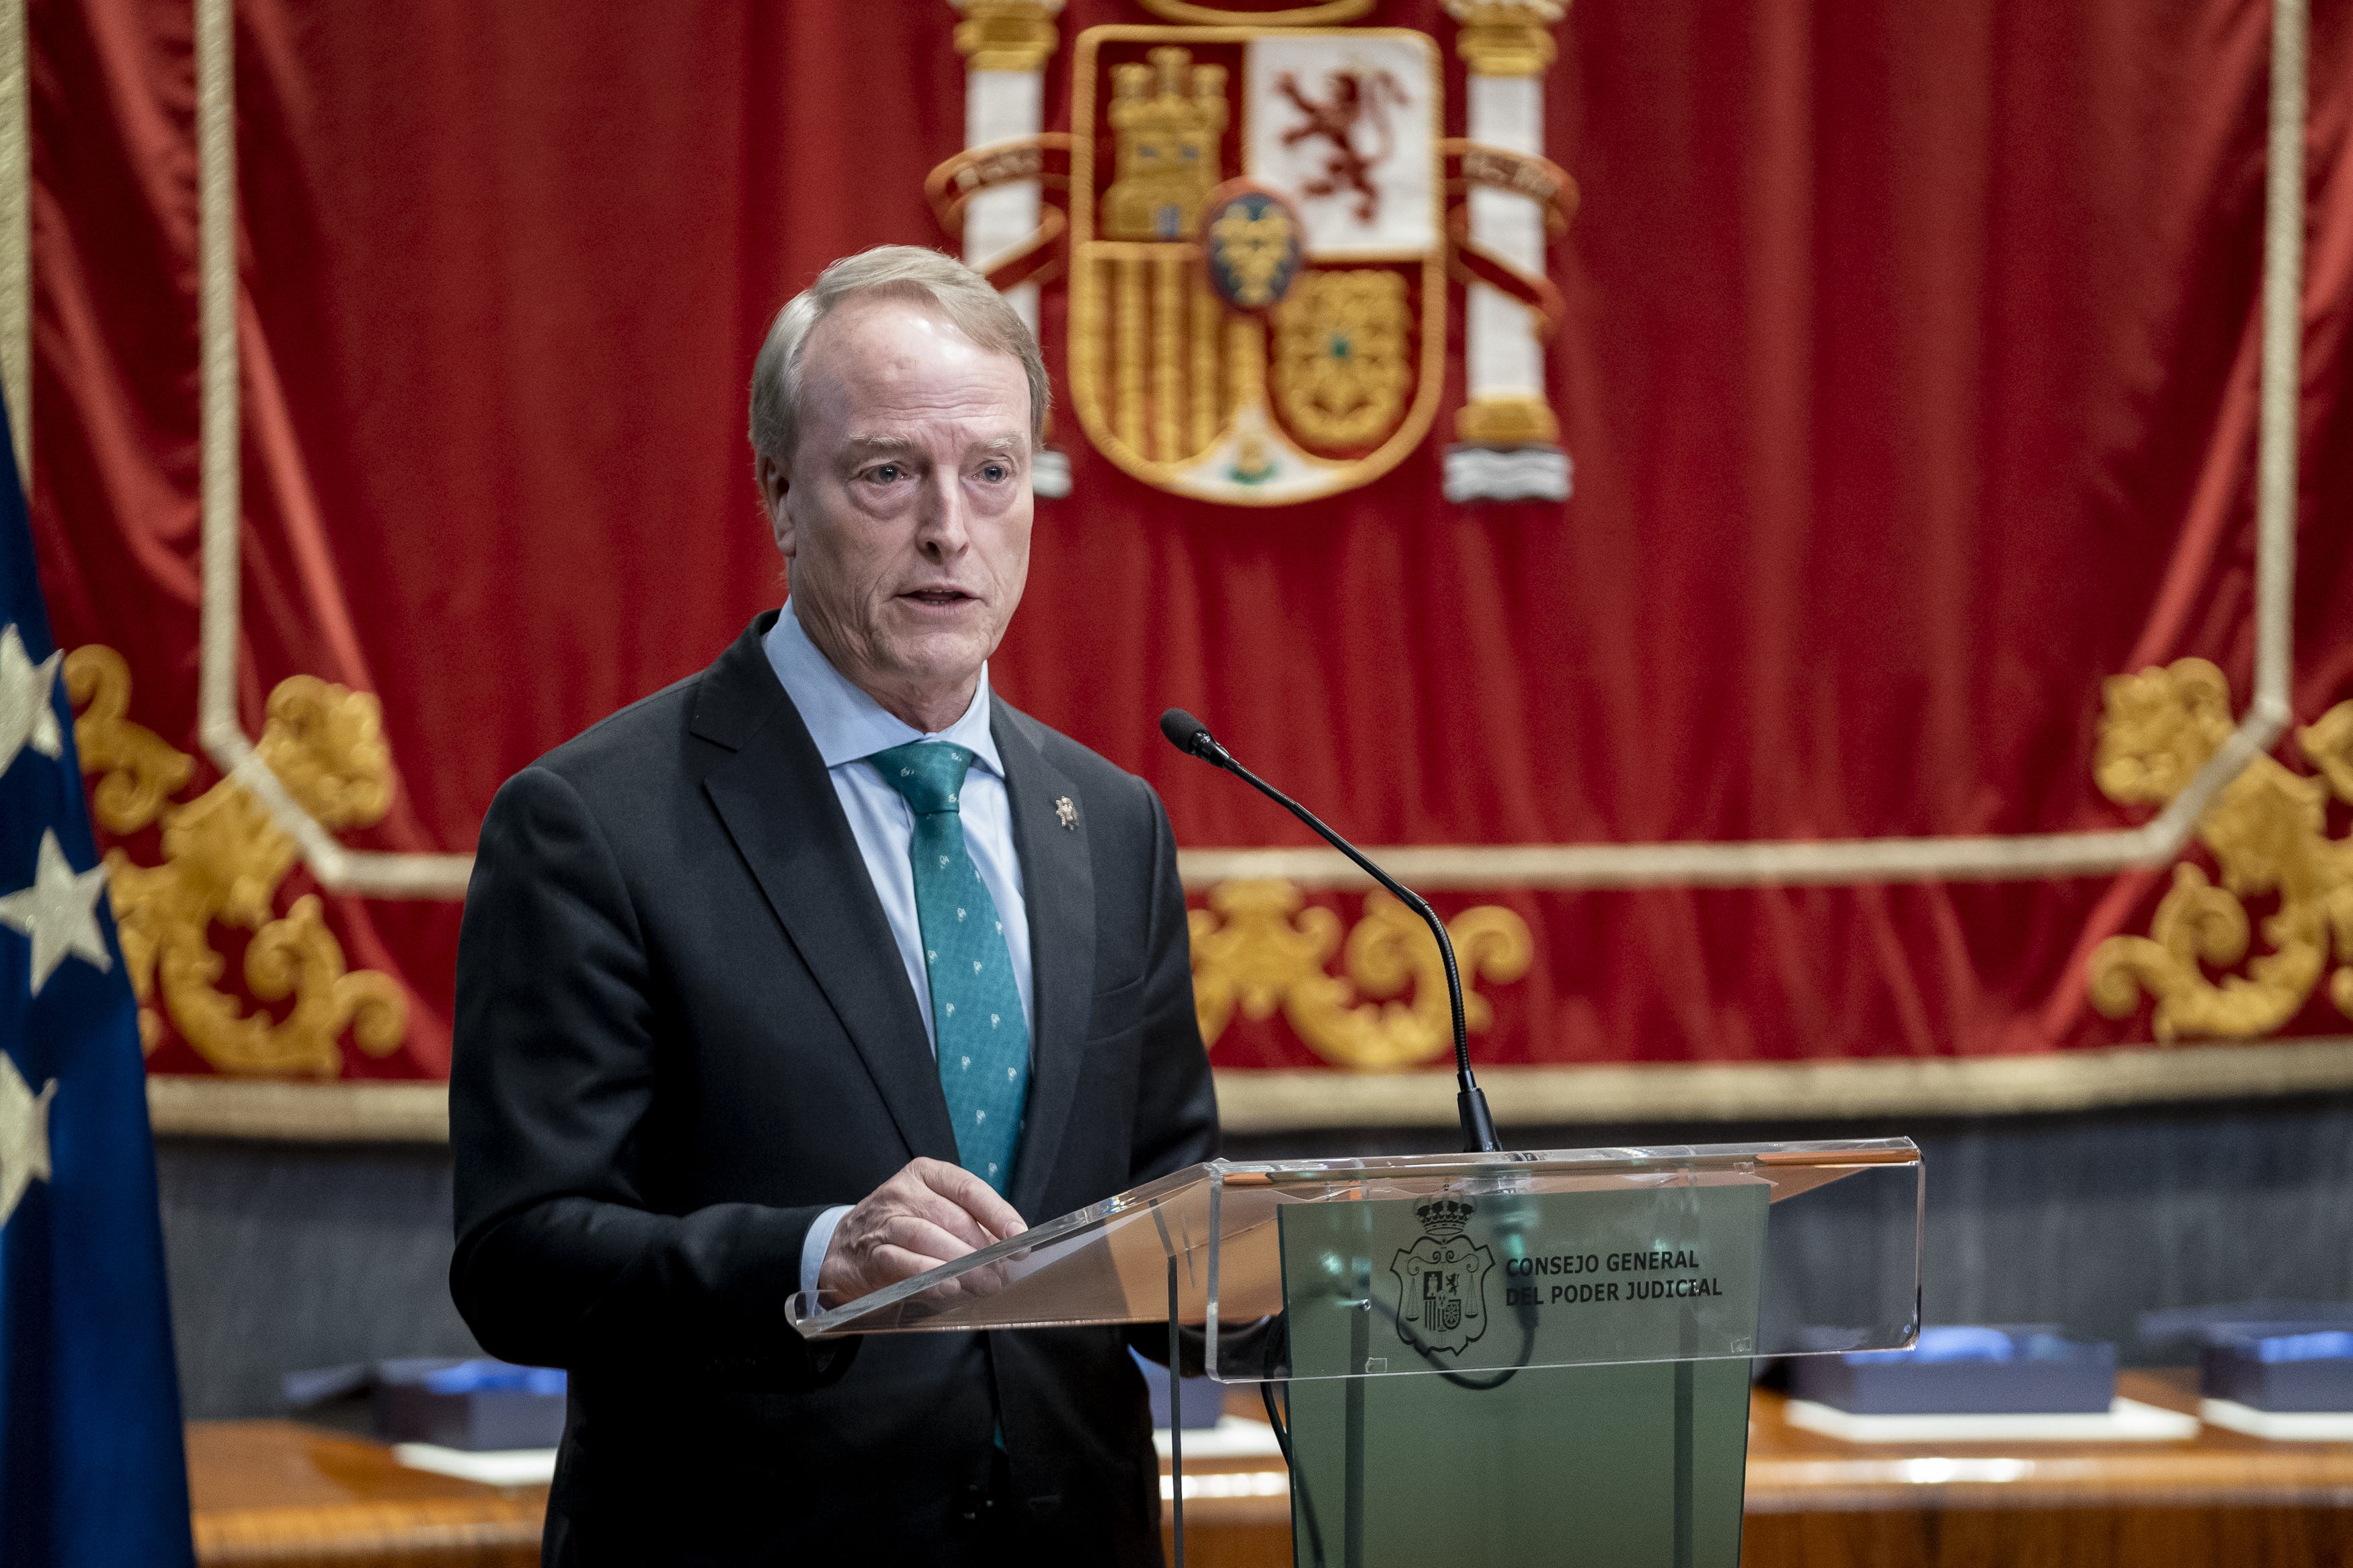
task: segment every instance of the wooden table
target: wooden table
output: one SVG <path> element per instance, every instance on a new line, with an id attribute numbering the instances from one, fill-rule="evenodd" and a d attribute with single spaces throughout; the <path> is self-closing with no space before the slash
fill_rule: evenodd
<path id="1" fill-rule="evenodd" d="M 2274 1444 L 2211 1427 L 2180 1443 L 1852 1445 L 1788 1426 L 1779 1394 L 1759 1391 L 1752 1406 L 1743 1568 L 2353 1568 L 2353 1444 Z M 499 1489 L 404 1469 L 383 1447 L 291 1422 L 192 1423 L 188 1448 L 199 1562 L 209 1565 L 535 1564 L 546 1488 Z M 1280 1459 L 1188 1460 L 1187 1558 L 1190 1568 L 1275 1568 L 1291 1563 L 1286 1497 L 1202 1495 L 1250 1484 L 1215 1479 L 1281 1472 Z M 2148 1404 L 2194 1411 L 2194 1376 L 2185 1372 L 2121 1373 L 2118 1392 Z M 1235 1391 L 1232 1413 L 1255 1414 L 1255 1392 Z"/>
<path id="2" fill-rule="evenodd" d="M 2060 1568 L 2353 1568 L 2353 1443 L 2272 1443 L 2207 1426 L 2193 1439 L 2173 1442 L 1852 1445 L 1787 1425 L 1781 1395 L 1760 1390 L 1753 1400 L 1744 1533 L 1743 1567 L 1969 1568 L 2034 1564 Z M 2194 1372 L 2122 1372 L 2117 1393 L 2152 1405 L 2195 1413 Z"/>
<path id="3" fill-rule="evenodd" d="M 533 1568 L 537 1563 L 548 1489 L 545 1486 L 501 1489 L 409 1469 L 397 1464 L 383 1445 L 289 1421 L 191 1422 L 185 1433 L 197 1561 L 204 1564 L 269 1564 L 274 1568 L 353 1568 L 360 1564 L 399 1564 L 406 1568 Z"/>
<path id="4" fill-rule="evenodd" d="M 1188 1494 L 1186 1508 L 1187 1568 L 1292 1568 L 1291 1502 L 1286 1490 L 1270 1495 L 1233 1496 L 1202 1495 L 1224 1479 L 1281 1476 L 1287 1489 L 1287 1468 L 1279 1455 L 1252 1458 L 1208 1459 L 1187 1455 L 1185 1466 Z M 1256 1385 L 1229 1387 L 1225 1413 L 1264 1423 L 1263 1403 Z M 1173 1564 L 1173 1521 L 1168 1505 L 1170 1467 L 1162 1459 L 1164 1550 Z"/>

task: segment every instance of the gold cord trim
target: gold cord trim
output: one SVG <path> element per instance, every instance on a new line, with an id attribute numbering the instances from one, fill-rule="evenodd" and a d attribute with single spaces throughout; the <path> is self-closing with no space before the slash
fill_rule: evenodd
<path id="1" fill-rule="evenodd" d="M 2353 1089 L 2353 1039 L 2330 1039 L 2240 1046 L 2066 1051 L 2040 1056 L 1738 1064 L 1681 1064 L 1567 1067 L 1482 1067 L 1478 1073 L 1499 1125 L 1514 1127 L 1654 1121 L 1685 1123 L 2080 1111 L 2152 1104 L 2332 1092 Z M 1456 1122 L 1452 1072 L 1421 1071 L 1377 1076 L 1318 1070 L 1225 1070 L 1216 1073 L 1221 1125 L 1229 1133 L 1374 1126 L 1449 1128 Z"/>
<path id="2" fill-rule="evenodd" d="M 2353 1039 L 2333 1038 L 2285 1043 L 2073 1051 L 2045 1056 L 1794 1063 L 1482 1068 L 1497 1122 L 1505 1127 L 1667 1121 L 1689 1123 L 2092 1110 L 2139 1105 L 2335 1092 L 2353 1088 Z M 448 1139 L 447 1084 L 364 1080 L 309 1084 L 212 1077 L 153 1076 L 146 1080 L 151 1123 L 157 1136 L 443 1143 Z M 1221 1124 L 1229 1134 L 1374 1126 L 1452 1129 L 1456 1119 L 1452 1073 L 1423 1070 L 1377 1075 L 1319 1070 L 1218 1069 L 1215 1076 Z"/>
<path id="3" fill-rule="evenodd" d="M 449 1137 L 447 1082 L 352 1079 L 334 1083 L 306 1083 L 191 1075 L 151 1075 L 146 1080 L 151 1129 L 156 1136 L 282 1140 L 327 1142 L 387 1142 L 447 1143 Z"/>
<path id="4" fill-rule="evenodd" d="M 29 97 L 27 71 L 26 0 L 0 0 L 0 386 L 5 386 L 9 428 L 21 485 L 29 501 L 33 486 L 31 417 L 32 384 Z"/>

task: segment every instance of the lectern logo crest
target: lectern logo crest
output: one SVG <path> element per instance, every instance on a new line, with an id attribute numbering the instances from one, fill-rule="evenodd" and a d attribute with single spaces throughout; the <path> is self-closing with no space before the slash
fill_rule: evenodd
<path id="1" fill-rule="evenodd" d="M 1476 1206 L 1469 1200 L 1435 1198 L 1416 1205 L 1415 1214 L 1426 1233 L 1410 1247 L 1398 1251 L 1390 1269 L 1398 1288 L 1398 1325 L 1401 1340 L 1432 1352 L 1459 1353 L 1482 1337 L 1489 1321 L 1484 1294 L 1487 1277 L 1494 1263 L 1489 1247 L 1471 1241 L 1464 1233 Z"/>

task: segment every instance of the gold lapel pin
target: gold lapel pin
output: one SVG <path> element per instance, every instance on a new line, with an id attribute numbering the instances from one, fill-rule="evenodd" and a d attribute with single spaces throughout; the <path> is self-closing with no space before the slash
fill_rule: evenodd
<path id="1" fill-rule="evenodd" d="M 1071 797 L 1063 796 L 1054 800 L 1054 809 L 1059 823 L 1067 830 L 1075 831 L 1077 825 L 1077 812 L 1075 805 Z"/>

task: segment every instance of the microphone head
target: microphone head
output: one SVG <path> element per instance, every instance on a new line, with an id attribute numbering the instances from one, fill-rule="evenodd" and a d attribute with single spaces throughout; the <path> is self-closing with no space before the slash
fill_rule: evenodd
<path id="1" fill-rule="evenodd" d="M 1204 723 L 1181 709 L 1170 708 L 1160 717 L 1160 728 L 1165 737 L 1179 751 L 1208 759 L 1214 759 L 1216 744 Z"/>

